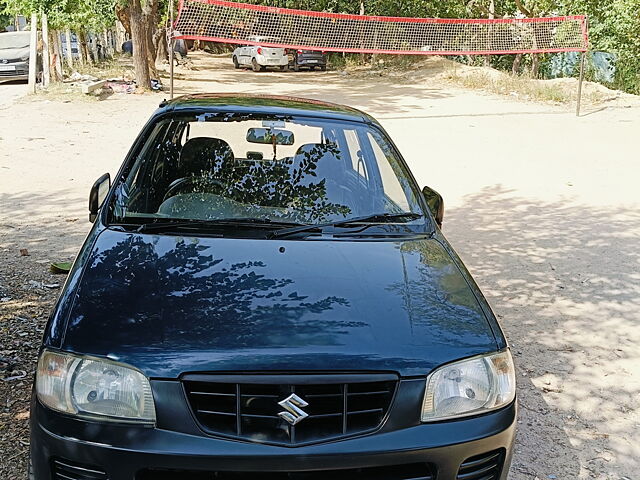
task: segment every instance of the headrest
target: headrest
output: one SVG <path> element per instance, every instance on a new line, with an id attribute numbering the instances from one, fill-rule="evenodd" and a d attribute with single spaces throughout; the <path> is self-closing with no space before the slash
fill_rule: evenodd
<path id="1" fill-rule="evenodd" d="M 218 138 L 202 137 L 196 137 L 188 140 L 183 147 L 181 152 L 180 159 L 181 163 L 183 162 L 190 163 L 195 162 L 199 163 L 204 162 L 209 162 L 213 163 L 219 160 L 233 160 L 233 153 L 228 143 L 223 140 Z"/>

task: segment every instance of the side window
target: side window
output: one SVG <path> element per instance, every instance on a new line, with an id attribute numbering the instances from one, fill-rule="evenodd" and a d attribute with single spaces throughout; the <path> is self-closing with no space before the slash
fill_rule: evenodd
<path id="1" fill-rule="evenodd" d="M 412 211 L 407 196 L 407 192 L 412 190 L 408 185 L 402 185 L 399 178 L 406 178 L 406 175 L 402 172 L 393 152 L 389 148 L 389 146 L 370 132 L 367 132 L 367 136 L 376 159 L 386 199 L 392 205 L 403 211 Z"/>

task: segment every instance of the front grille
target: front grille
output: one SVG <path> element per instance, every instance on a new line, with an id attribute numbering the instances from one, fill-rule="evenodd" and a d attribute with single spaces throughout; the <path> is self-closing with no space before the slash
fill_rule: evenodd
<path id="1" fill-rule="evenodd" d="M 52 470 L 53 480 L 108 480 L 107 474 L 98 467 L 77 464 L 66 460 L 54 459 L 52 463 Z"/>
<path id="2" fill-rule="evenodd" d="M 461 464 L 456 480 L 495 480 L 499 478 L 502 469 L 504 458 L 504 450 L 498 450 L 469 458 Z"/>
<path id="3" fill-rule="evenodd" d="M 339 470 L 330 470 L 299 472 L 211 472 L 158 470 L 154 469 L 144 470 L 137 474 L 136 480 L 245 480 L 378 480 L 433 480 L 435 477 L 430 466 L 423 463 L 413 464 Z"/>
<path id="4" fill-rule="evenodd" d="M 23 76 L 28 74 L 28 70 L 26 69 L 17 69 L 13 70 L 4 71 L 6 70 L 0 70 L 0 76 Z"/>
<path id="5" fill-rule="evenodd" d="M 218 375 L 214 381 L 209 381 L 206 376 L 195 375 L 185 378 L 183 382 L 190 405 L 201 427 L 208 433 L 235 437 L 256 442 L 295 445 L 330 440 L 373 431 L 381 425 L 389 410 L 396 389 L 397 379 L 394 375 L 369 375 L 341 377 L 316 375 L 311 377 L 253 377 L 244 381 L 224 382 Z M 307 403 L 302 409 L 308 416 L 294 425 L 279 416 L 285 409 L 278 403 L 291 395 L 295 394 Z"/>

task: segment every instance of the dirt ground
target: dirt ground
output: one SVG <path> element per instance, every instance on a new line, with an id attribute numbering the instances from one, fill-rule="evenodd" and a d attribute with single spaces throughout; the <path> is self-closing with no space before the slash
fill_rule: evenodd
<path id="1" fill-rule="evenodd" d="M 229 59 L 195 55 L 194 70 L 178 70 L 177 92 L 244 92 L 294 95 L 339 102 L 363 109 L 379 119 L 397 143 L 420 183 L 432 186 L 443 194 L 446 204 L 444 232 L 458 250 L 492 304 L 508 336 L 517 363 L 520 412 L 516 453 L 510 477 L 515 480 L 572 479 L 640 479 L 640 194 L 640 101 L 627 96 L 598 105 L 587 105 L 581 118 L 576 118 L 573 106 L 523 102 L 517 98 L 461 89 L 442 80 L 437 68 L 391 75 L 384 72 L 349 74 L 343 72 L 257 73 L 233 70 Z M 22 479 L 28 448 L 28 402 L 37 347 L 46 320 L 65 277 L 48 273 L 48 262 L 73 259 L 89 227 L 87 219 L 88 190 L 95 179 L 105 172 L 115 173 L 131 143 L 164 94 L 136 95 L 115 94 L 99 102 L 62 97 L 17 98 L 0 84 L 0 442 L 2 480 Z"/>

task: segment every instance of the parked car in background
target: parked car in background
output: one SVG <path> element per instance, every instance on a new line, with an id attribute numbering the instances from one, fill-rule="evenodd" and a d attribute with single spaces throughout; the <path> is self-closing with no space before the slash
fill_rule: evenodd
<path id="1" fill-rule="evenodd" d="M 311 70 L 318 68 L 324 71 L 327 65 L 327 57 L 324 51 L 307 50 L 299 49 L 292 51 L 289 57 L 290 58 L 289 67 L 297 72 L 302 68 L 308 68 Z"/>
<path id="2" fill-rule="evenodd" d="M 200 94 L 163 102 L 139 135 L 113 182 L 106 173 L 91 187 L 88 218 L 94 222 L 43 333 L 31 406 L 30 476 L 29 480 L 507 480 L 514 442 L 517 410 L 514 367 L 506 339 L 492 310 L 440 228 L 444 214 L 442 196 L 427 186 L 421 190 L 391 138 L 374 118 L 353 108 L 319 101 L 267 95 Z"/>
<path id="3" fill-rule="evenodd" d="M 235 68 L 247 67 L 252 68 L 254 72 L 263 71 L 268 67 L 274 67 L 284 71 L 289 63 L 289 59 L 284 48 L 267 47 L 251 45 L 237 47 L 232 54 L 232 59 Z M 257 42 L 273 43 L 277 43 L 278 39 L 271 37 L 249 37 L 249 40 Z"/>
<path id="4" fill-rule="evenodd" d="M 0 83 L 4 82 L 20 80 L 28 80 L 29 66 L 29 61 L 30 31 L 22 31 L 20 32 L 8 32 L 0 33 Z"/>

